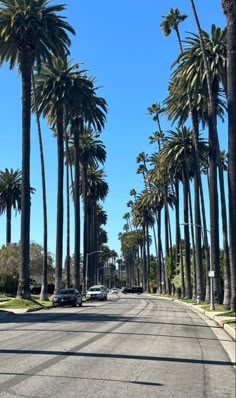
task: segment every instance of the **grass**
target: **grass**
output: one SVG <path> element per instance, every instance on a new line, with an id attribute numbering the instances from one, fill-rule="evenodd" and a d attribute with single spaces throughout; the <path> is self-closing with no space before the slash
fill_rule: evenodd
<path id="1" fill-rule="evenodd" d="M 223 312 L 224 316 L 235 318 L 236 316 L 236 311 L 226 311 L 228 312 Z"/>
<path id="2" fill-rule="evenodd" d="M 231 327 L 232 328 L 236 330 L 236 322 L 227 321 L 223 322 L 225 323 Z"/>
<path id="3" fill-rule="evenodd" d="M 180 301 L 191 304 L 197 304 L 197 301 L 192 299 L 180 299 Z"/>
<path id="4" fill-rule="evenodd" d="M 0 309 L 2 308 L 9 309 L 14 308 L 29 309 L 41 307 L 51 307 L 52 305 L 51 301 L 42 301 L 40 300 L 38 295 L 33 295 L 32 294 L 31 299 L 27 299 L 11 298 L 13 299 L 5 298 L 4 300 L 0 300 Z M 1 301 L 5 302 L 1 304 Z"/>
<path id="5" fill-rule="evenodd" d="M 223 305 L 216 304 L 214 309 L 213 311 L 225 313 L 225 309 L 224 311 Z M 207 311 L 211 311 L 210 304 L 204 304 L 200 306 L 202 307 L 200 308 L 202 308 Z"/>
<path id="6" fill-rule="evenodd" d="M 36 307 L 36 302 L 31 300 L 21 299 L 13 298 L 13 299 L 5 303 L 0 305 L 0 308 L 10 308 L 8 309 L 15 308 L 31 308 Z"/>

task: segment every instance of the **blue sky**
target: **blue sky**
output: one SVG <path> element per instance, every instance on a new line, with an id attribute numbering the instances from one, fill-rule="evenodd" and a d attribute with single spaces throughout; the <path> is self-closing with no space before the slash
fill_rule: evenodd
<path id="1" fill-rule="evenodd" d="M 67 8 L 63 14 L 76 31 L 76 36 L 72 37 L 71 56 L 74 62 L 84 62 L 83 68 L 96 78 L 97 84 L 100 88 L 98 94 L 106 99 L 108 106 L 107 122 L 101 138 L 106 147 L 107 155 L 105 170 L 109 187 L 109 193 L 103 205 L 108 217 L 108 222 L 105 227 L 109 239 L 108 246 L 120 253 L 119 232 L 123 232 L 124 221 L 123 216 L 128 210 L 127 203 L 131 198 L 129 194 L 132 188 L 139 192 L 143 189 L 142 177 L 136 174 L 137 167 L 136 158 L 140 152 L 153 153 L 154 147 L 149 144 L 148 138 L 156 129 L 155 124 L 147 113 L 147 109 L 152 103 L 160 102 L 166 97 L 171 64 L 179 53 L 175 35 L 171 34 L 168 38 L 164 37 L 160 29 L 162 18 L 172 8 L 179 8 L 181 13 L 185 13 L 189 16 L 180 27 L 182 38 L 189 32 L 196 32 L 189 1 L 165 0 L 121 0 L 117 1 L 105 0 L 66 0 Z M 21 80 L 17 70 L 10 71 L 7 64 L 0 69 L 0 84 L 1 88 L 0 101 L 1 116 L 0 121 L 1 140 L 0 159 L 0 169 L 10 168 L 21 169 Z M 45 121 L 42 121 L 47 185 L 49 250 L 55 254 L 57 164 L 56 149 L 56 141 Z M 40 165 L 37 132 L 34 116 L 32 119 L 31 160 L 31 186 L 37 189 L 32 199 L 31 226 L 31 240 L 42 244 L 43 237 L 42 233 L 43 229 Z M 203 30 L 209 30 L 212 23 L 224 27 L 225 21 L 219 0 L 195 0 Z M 12 241 L 20 241 L 20 217 L 13 214 L 12 227 Z M 221 146 L 227 150 L 226 133 L 226 126 L 222 125 L 219 133 Z M 5 217 L 0 217 L 0 245 L 5 242 Z M 165 131 L 172 127 L 163 117 L 162 126 Z M 53 3 L 61 3 L 57 0 Z"/>

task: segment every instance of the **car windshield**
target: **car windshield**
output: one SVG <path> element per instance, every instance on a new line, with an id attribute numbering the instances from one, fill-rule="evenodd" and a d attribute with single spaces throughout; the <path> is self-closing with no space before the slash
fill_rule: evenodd
<path id="1" fill-rule="evenodd" d="M 100 291 L 101 291 L 101 288 L 90 288 L 89 291 L 97 291 L 95 292 Z"/>
<path id="2" fill-rule="evenodd" d="M 75 294 L 75 290 L 73 289 L 62 289 L 58 291 L 58 294 L 66 295 L 67 294 Z"/>

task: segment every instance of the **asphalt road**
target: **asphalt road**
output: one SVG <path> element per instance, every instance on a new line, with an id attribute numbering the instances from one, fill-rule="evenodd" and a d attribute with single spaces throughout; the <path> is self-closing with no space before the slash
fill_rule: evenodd
<path id="1" fill-rule="evenodd" d="M 43 398 L 109 398 L 148 398 L 167 397 L 182 398 L 235 397 L 235 370 L 217 337 L 203 319 L 189 309 L 174 302 L 134 295 L 127 295 L 120 294 L 118 298 L 110 295 L 108 302 L 87 303 L 81 308 L 55 308 L 32 313 L 10 315 L 0 320 L 0 398 L 24 397 Z"/>

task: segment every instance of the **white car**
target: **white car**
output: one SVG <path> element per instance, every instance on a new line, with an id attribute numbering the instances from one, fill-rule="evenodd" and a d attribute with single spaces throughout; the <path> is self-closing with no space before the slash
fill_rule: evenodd
<path id="1" fill-rule="evenodd" d="M 99 285 L 95 285 L 95 286 L 90 287 L 86 293 L 86 300 L 98 300 L 103 301 L 107 300 L 107 294 L 103 286 Z"/>
<path id="2" fill-rule="evenodd" d="M 119 292 L 117 288 L 112 288 L 110 293 L 113 294 L 118 294 Z"/>

